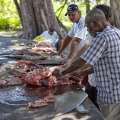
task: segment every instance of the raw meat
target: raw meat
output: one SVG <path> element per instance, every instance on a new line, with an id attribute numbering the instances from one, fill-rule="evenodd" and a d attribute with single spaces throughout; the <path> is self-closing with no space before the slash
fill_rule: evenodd
<path id="1" fill-rule="evenodd" d="M 43 98 L 44 99 L 39 99 L 33 102 L 28 103 L 28 108 L 35 108 L 47 106 L 49 103 L 54 103 L 55 99 L 53 95 L 49 95 Z"/>
<path id="2" fill-rule="evenodd" d="M 52 72 L 53 70 L 47 67 L 40 66 L 38 65 L 37 67 L 37 64 L 34 64 L 30 62 L 22 61 L 23 62 L 19 62 L 17 65 L 19 66 L 17 68 L 19 72 L 19 69 L 21 73 L 20 77 L 23 82 L 24 83 L 28 85 L 37 86 L 51 87 L 60 86 L 69 85 L 78 84 L 78 81 L 76 81 L 70 78 L 72 77 L 68 76 L 63 76 L 59 78 L 58 78 L 52 74 Z"/>

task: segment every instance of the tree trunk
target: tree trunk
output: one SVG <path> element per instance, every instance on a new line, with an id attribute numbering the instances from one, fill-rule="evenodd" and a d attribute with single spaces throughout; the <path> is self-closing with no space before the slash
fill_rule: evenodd
<path id="1" fill-rule="evenodd" d="M 86 10 L 86 15 L 90 10 L 90 0 L 85 0 Z"/>
<path id="2" fill-rule="evenodd" d="M 37 36 L 37 30 L 36 23 L 33 11 L 33 4 L 32 0 L 21 0 L 20 2 L 20 6 L 22 17 L 22 22 L 24 34 L 24 38 L 28 38 L 27 39 L 29 38 L 33 38 L 36 34 Z"/>
<path id="3" fill-rule="evenodd" d="M 120 29 L 120 0 L 110 0 L 110 4 L 112 9 L 112 20 L 115 26 Z"/>
<path id="4" fill-rule="evenodd" d="M 49 27 L 53 27 L 60 36 L 62 36 L 61 31 L 60 33 L 59 25 L 56 19 L 51 0 L 20 0 L 20 7 L 22 19 L 23 28 L 24 32 L 24 37 L 26 38 L 30 38 L 30 39 L 35 37 L 37 35 L 41 34 L 43 31 L 48 30 Z"/>
<path id="5" fill-rule="evenodd" d="M 18 0 L 14 0 L 15 5 L 19 16 L 20 18 L 21 24 L 22 22 L 22 17 L 20 8 Z"/>

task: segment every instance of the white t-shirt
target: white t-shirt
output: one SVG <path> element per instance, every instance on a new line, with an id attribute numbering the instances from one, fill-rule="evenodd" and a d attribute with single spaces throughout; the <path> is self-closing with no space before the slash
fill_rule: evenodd
<path id="1" fill-rule="evenodd" d="M 94 77 L 94 72 L 92 75 L 91 73 L 88 77 L 88 81 L 91 86 L 96 87 L 96 83 Z"/>
<path id="2" fill-rule="evenodd" d="M 87 32 L 87 27 L 85 27 L 85 19 L 82 17 L 81 17 L 78 23 L 74 23 L 72 29 L 68 32 L 68 36 L 73 37 L 75 37 L 80 38 L 81 42 L 80 43 L 80 47 L 82 47 L 86 44 L 90 44 L 90 40 L 91 38 L 88 31 Z"/>
<path id="3" fill-rule="evenodd" d="M 85 20 L 82 16 L 79 21 L 79 22 L 73 24 L 73 25 L 72 29 L 68 32 L 68 36 L 72 37 L 76 37 L 74 36 L 79 33 L 85 26 Z"/>
<path id="4" fill-rule="evenodd" d="M 48 31 L 44 31 L 41 35 L 42 36 L 45 38 L 45 42 L 47 42 L 51 43 L 54 47 L 57 42 L 58 42 L 59 38 L 59 37 L 56 31 L 55 30 L 51 36 Z"/>

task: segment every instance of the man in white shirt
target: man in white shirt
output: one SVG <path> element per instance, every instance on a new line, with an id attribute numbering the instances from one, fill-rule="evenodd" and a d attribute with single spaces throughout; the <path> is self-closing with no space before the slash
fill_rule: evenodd
<path id="1" fill-rule="evenodd" d="M 68 16 L 70 20 L 70 21 L 74 23 L 72 28 L 68 33 L 66 37 L 62 39 L 64 40 L 61 41 L 60 49 L 59 50 L 59 54 L 61 54 L 65 48 L 67 48 L 68 45 L 71 44 L 70 51 L 68 52 L 70 52 L 68 56 L 68 59 L 71 61 L 76 55 L 77 57 L 77 53 L 81 50 L 81 47 L 82 49 L 83 47 L 82 52 L 84 51 L 86 47 L 88 47 L 89 43 L 88 39 L 86 39 L 87 33 L 88 35 L 87 28 L 85 26 L 85 22 L 83 17 L 81 17 L 81 13 L 76 4 L 72 4 L 70 5 L 69 5 L 67 9 L 67 13 L 64 15 L 68 15 Z M 85 47 L 84 49 L 83 46 Z M 83 45 L 87 45 L 85 46 Z"/>
<path id="2" fill-rule="evenodd" d="M 59 37 L 56 31 L 51 27 L 50 26 L 49 30 L 44 31 L 41 35 L 43 38 L 44 36 L 45 41 L 43 42 L 48 42 L 49 43 L 54 47 L 56 47 L 56 45 L 59 39 Z"/>

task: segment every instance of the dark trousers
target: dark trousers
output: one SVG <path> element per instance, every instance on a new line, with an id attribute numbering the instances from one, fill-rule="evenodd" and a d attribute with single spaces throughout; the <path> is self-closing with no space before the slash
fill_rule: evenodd
<path id="1" fill-rule="evenodd" d="M 89 83 L 87 83 L 85 88 L 85 92 L 89 95 L 88 96 L 90 99 L 99 110 L 99 107 L 97 103 L 97 91 L 96 87 L 91 86 Z"/>

